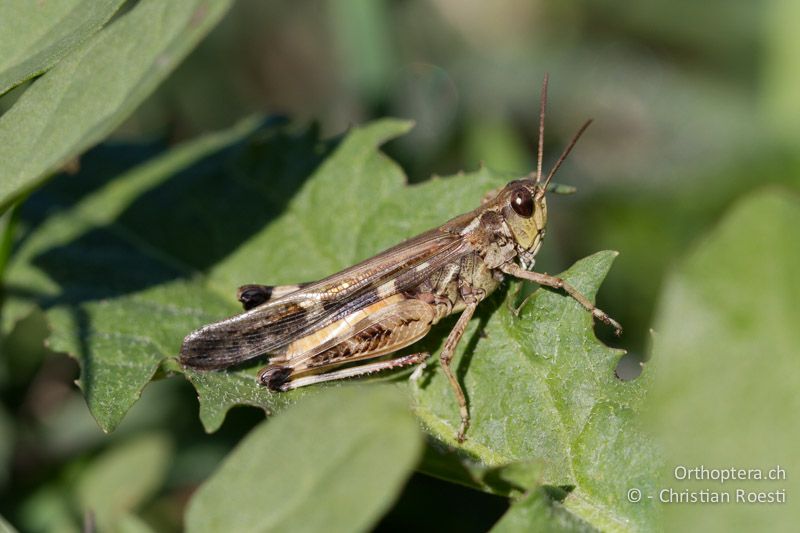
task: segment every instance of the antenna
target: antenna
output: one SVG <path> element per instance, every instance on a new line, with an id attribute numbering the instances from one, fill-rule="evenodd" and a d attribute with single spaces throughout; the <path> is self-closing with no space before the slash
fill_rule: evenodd
<path id="1" fill-rule="evenodd" d="M 536 184 L 540 183 L 542 176 L 542 167 L 544 143 L 544 127 L 545 113 L 547 98 L 547 88 L 549 80 L 549 74 L 545 73 L 542 84 L 540 96 L 540 106 L 539 123 L 538 142 L 537 163 Z"/>
<path id="2" fill-rule="evenodd" d="M 549 184 L 551 179 L 574 147 L 578 140 L 584 132 L 593 121 L 593 119 L 589 119 L 582 125 L 571 141 L 548 174 L 544 183 L 543 190 L 545 190 Z"/>

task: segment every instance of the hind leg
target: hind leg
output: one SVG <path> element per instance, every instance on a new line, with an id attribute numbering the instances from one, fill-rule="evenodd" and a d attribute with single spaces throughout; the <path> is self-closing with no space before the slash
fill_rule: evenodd
<path id="1" fill-rule="evenodd" d="M 265 368 L 259 375 L 259 381 L 271 390 L 284 391 L 321 382 L 351 377 L 408 365 L 423 361 L 428 355 L 415 354 L 364 365 L 360 364 L 344 369 L 332 371 L 337 367 L 393 353 L 417 341 L 429 332 L 434 316 L 433 307 L 419 299 L 400 299 L 390 303 L 375 304 L 372 308 L 359 311 L 329 326 L 334 333 L 319 331 L 295 341 L 294 346 L 300 351 L 292 353 L 291 346 L 287 354 Z"/>
<path id="2" fill-rule="evenodd" d="M 306 386 L 325 382 L 351 378 L 404 367 L 424 362 L 431 354 L 424 352 L 420 352 L 382 361 L 347 368 L 320 374 L 314 374 L 288 381 L 284 378 L 289 376 L 281 376 L 282 367 L 267 368 L 261 374 L 259 379 L 272 390 L 279 390 L 283 392 Z"/>

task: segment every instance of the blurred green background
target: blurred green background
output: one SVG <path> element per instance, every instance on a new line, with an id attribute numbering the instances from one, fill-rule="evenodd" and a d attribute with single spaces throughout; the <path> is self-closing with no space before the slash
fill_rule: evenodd
<path id="1" fill-rule="evenodd" d="M 599 294 L 599 305 L 626 327 L 622 339 L 603 337 L 609 344 L 627 349 L 632 354 L 620 374 L 633 378 L 649 352 L 649 335 L 666 275 L 699 237 L 711 229 L 731 205 L 770 183 L 800 189 L 800 5 L 797 1 L 587 0 L 551 1 L 500 0 L 492 2 L 438 0 L 240 1 L 166 82 L 107 141 L 112 147 L 136 143 L 143 150 L 225 128 L 250 113 L 283 114 L 300 127 L 315 122 L 327 138 L 378 116 L 413 118 L 417 127 L 385 149 L 415 182 L 485 165 L 523 175 L 534 169 L 539 86 L 546 71 L 551 79 L 546 135 L 547 167 L 586 117 L 596 119 L 556 180 L 577 187 L 577 194 L 550 201 L 550 230 L 539 260 L 541 271 L 556 272 L 594 251 L 611 248 L 622 252 Z M 97 428 L 73 384 L 78 365 L 41 347 L 47 331 L 41 314 L 33 313 L 4 338 L 0 418 L 0 513 L 25 531 L 67 530 L 79 523 L 67 491 L 90 469 L 95 457 L 120 442 L 167 434 L 171 445 L 157 447 L 170 466 L 155 474 L 141 516 L 160 530 L 178 530 L 188 494 L 262 416 L 255 409 L 237 409 L 218 433 L 205 437 L 196 418 L 194 391 L 182 379 L 153 382 L 120 428 L 108 437 Z M 507 501 L 417 475 L 379 527 L 383 530 L 431 529 L 484 531 L 506 510 Z M 0 99 L 0 110 L 7 109 L 27 86 L 20 87 Z M 419 522 L 428 513 L 447 522 Z"/>

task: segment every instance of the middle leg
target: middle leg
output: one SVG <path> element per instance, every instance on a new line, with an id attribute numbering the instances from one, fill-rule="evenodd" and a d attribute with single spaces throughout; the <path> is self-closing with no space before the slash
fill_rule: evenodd
<path id="1" fill-rule="evenodd" d="M 459 442 L 463 442 L 470 422 L 469 413 L 464 393 L 450 365 L 456 348 L 464 332 L 469 321 L 472 317 L 477 306 L 477 302 L 473 302 L 468 304 L 460 316 L 456 324 L 448 336 L 440 356 L 441 367 L 448 379 L 457 399 L 461 421 L 456 437 Z"/>

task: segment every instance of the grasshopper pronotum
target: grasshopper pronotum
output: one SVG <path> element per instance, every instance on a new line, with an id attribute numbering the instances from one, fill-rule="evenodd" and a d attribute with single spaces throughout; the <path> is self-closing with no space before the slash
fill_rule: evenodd
<path id="1" fill-rule="evenodd" d="M 621 326 L 560 278 L 531 271 L 545 233 L 547 214 L 545 194 L 553 177 L 591 120 L 582 126 L 544 179 L 542 175 L 544 120 L 548 79 L 545 75 L 542 88 L 536 173 L 515 181 L 486 197 L 478 208 L 320 281 L 292 286 L 244 285 L 237 294 L 246 312 L 203 327 L 185 337 L 181 350 L 181 363 L 201 369 L 225 368 L 259 356 L 270 355 L 268 365 L 259 373 L 259 382 L 274 392 L 421 363 L 429 357 L 426 352 L 362 362 L 394 353 L 422 338 L 442 317 L 461 312 L 441 351 L 440 362 L 459 403 L 461 422 L 456 437 L 463 442 L 469 423 L 469 413 L 463 391 L 450 365 L 454 352 L 478 304 L 500 285 L 506 275 L 565 291 L 596 317 L 621 332 Z"/>

